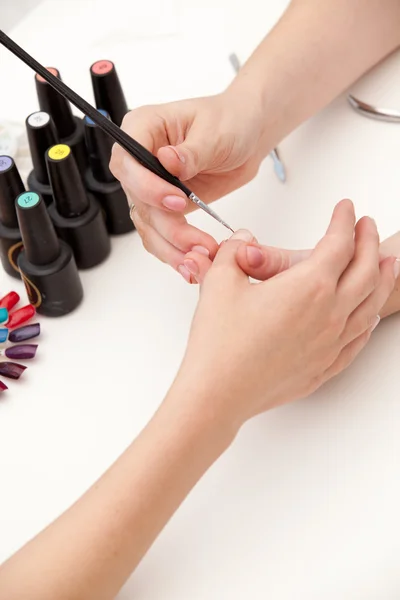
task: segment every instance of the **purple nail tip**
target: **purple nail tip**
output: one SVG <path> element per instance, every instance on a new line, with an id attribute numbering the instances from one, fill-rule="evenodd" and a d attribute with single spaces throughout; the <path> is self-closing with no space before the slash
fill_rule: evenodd
<path id="1" fill-rule="evenodd" d="M 18 379 L 22 374 L 26 368 L 26 367 L 20 364 L 12 362 L 0 362 L 0 375 L 12 379 Z"/>
<path id="2" fill-rule="evenodd" d="M 22 345 L 17 345 L 7 348 L 4 353 L 7 358 L 14 359 L 31 359 L 35 357 L 36 352 L 38 345 L 36 344 L 20 344 Z"/>
<path id="3" fill-rule="evenodd" d="M 9 341 L 13 343 L 17 343 L 31 339 L 40 335 L 40 323 L 28 324 L 30 325 L 23 326 L 14 330 L 9 333 Z"/>
<path id="4" fill-rule="evenodd" d="M 2 392 L 8 389 L 8 388 L 1 380 L 0 382 L 0 392 Z"/>

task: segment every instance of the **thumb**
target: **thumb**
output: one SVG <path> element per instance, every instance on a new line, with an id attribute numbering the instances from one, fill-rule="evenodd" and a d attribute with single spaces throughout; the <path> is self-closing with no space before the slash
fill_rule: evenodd
<path id="1" fill-rule="evenodd" d="M 237 250 L 236 256 L 237 264 L 245 274 L 257 280 L 264 281 L 288 269 L 297 263 L 308 258 L 311 254 L 311 250 L 288 250 L 279 248 L 257 245 L 242 244 Z"/>
<path id="2" fill-rule="evenodd" d="M 192 128 L 189 132 L 185 140 L 181 144 L 165 146 L 160 148 L 157 153 L 157 157 L 166 169 L 182 181 L 186 181 L 191 179 L 199 173 L 212 167 L 215 162 L 214 158 L 215 152 L 214 147 L 199 129 Z"/>
<path id="3" fill-rule="evenodd" d="M 226 283 L 228 279 L 235 282 L 240 281 L 248 281 L 248 276 L 238 265 L 236 258 L 237 251 L 240 247 L 245 246 L 245 242 L 249 243 L 255 240 L 253 234 L 246 230 L 238 230 L 232 235 L 230 239 L 222 243 L 211 266 L 208 271 L 206 276 L 205 281 L 212 280 Z"/>

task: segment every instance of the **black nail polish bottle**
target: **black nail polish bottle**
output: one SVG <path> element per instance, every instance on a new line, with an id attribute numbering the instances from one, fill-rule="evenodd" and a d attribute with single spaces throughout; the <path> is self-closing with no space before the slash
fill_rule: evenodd
<path id="1" fill-rule="evenodd" d="M 108 60 L 101 60 L 96 62 L 91 66 L 90 71 L 96 106 L 97 108 L 102 109 L 108 112 L 112 121 L 119 126 L 121 125 L 123 118 L 128 111 L 127 105 L 120 81 L 114 64 Z"/>
<path id="2" fill-rule="evenodd" d="M 70 247 L 62 241 L 58 239 L 44 202 L 40 195 L 32 191 L 19 195 L 15 202 L 16 210 L 24 247 L 18 258 L 18 263 L 30 302 L 40 314 L 55 317 L 67 314 L 75 309 L 80 303 L 83 297 L 83 290 L 76 264 Z"/>
<path id="3" fill-rule="evenodd" d="M 115 235 L 123 234 L 131 231 L 135 228 L 130 217 L 128 203 L 126 196 L 119 182 L 114 177 L 110 171 L 109 166 L 113 142 L 111 138 L 100 129 L 88 116 L 84 117 L 86 146 L 88 150 L 89 168 L 86 172 L 85 179 L 86 188 L 93 193 L 100 203 L 105 213 L 107 228 L 110 234 Z M 110 117 L 107 112 L 101 109 L 98 111 L 108 118 Z"/>
<path id="4" fill-rule="evenodd" d="M 48 113 L 52 116 L 57 132 L 57 137 L 59 141 L 71 147 L 81 174 L 84 175 L 88 165 L 84 137 L 84 130 L 82 120 L 72 114 L 71 106 L 67 100 L 41 77 L 40 75 L 36 74 L 35 79 L 37 93 L 39 104 L 41 110 Z M 54 68 L 47 68 L 51 73 L 61 79 L 59 71 Z"/>
<path id="5" fill-rule="evenodd" d="M 18 255 L 22 247 L 21 235 L 19 229 L 17 216 L 15 208 L 15 198 L 25 190 L 24 186 L 17 168 L 12 158 L 8 156 L 0 156 L 0 260 L 5 271 L 10 275 L 19 279 L 20 275 L 17 262 Z"/>
<path id="6" fill-rule="evenodd" d="M 84 185 L 73 155 L 68 145 L 60 144 L 49 149 L 46 155 L 47 165 L 54 201 L 48 208 L 49 213 L 58 234 L 72 249 L 79 269 L 85 269 L 93 267 L 104 261 L 110 253 L 111 246 L 107 231 L 103 214 L 99 203 L 91 194 L 86 192 Z"/>
<path id="7" fill-rule="evenodd" d="M 28 177 L 28 189 L 36 192 L 40 194 L 47 205 L 51 203 L 53 199 L 47 170 L 46 159 L 46 152 L 49 148 L 57 143 L 57 132 L 53 121 L 49 113 L 41 111 L 30 114 L 26 120 L 26 126 L 29 145 L 33 164 L 33 168 Z"/>

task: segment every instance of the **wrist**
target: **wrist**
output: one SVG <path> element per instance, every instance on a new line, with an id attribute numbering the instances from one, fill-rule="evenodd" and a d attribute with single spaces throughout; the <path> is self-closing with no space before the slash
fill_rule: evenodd
<path id="1" fill-rule="evenodd" d="M 202 445 L 204 441 L 207 446 L 211 462 L 217 459 L 233 442 L 242 424 L 242 420 L 234 418 L 233 411 L 227 411 L 222 408 L 226 404 L 221 402 L 215 387 L 199 381 L 180 371 L 159 410 L 156 417 L 164 419 L 170 423 L 175 423 L 179 432 L 194 443 Z"/>
<path id="2" fill-rule="evenodd" d="M 248 147 L 255 146 L 255 154 L 260 155 L 260 161 L 267 156 L 272 149 L 274 145 L 270 135 L 270 130 L 267 117 L 265 110 L 262 87 L 256 82 L 251 82 L 240 72 L 233 81 L 222 94 L 223 101 L 232 114 L 232 126 L 234 131 L 238 131 L 238 137 L 249 140 Z"/>

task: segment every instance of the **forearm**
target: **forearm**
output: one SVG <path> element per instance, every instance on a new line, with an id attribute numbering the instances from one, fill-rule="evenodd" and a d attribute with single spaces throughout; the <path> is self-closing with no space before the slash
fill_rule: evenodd
<path id="1" fill-rule="evenodd" d="M 77 503 L 9 560 L 0 569 L 0 597 L 9 600 L 91 600 L 109 600 L 114 597 L 171 516 L 201 476 L 226 448 L 233 439 L 232 432 L 223 430 L 212 417 L 200 414 L 195 410 L 196 398 L 186 398 L 191 402 L 184 402 L 172 392 L 153 419 L 136 440 L 108 471 Z"/>
<path id="2" fill-rule="evenodd" d="M 227 92 L 258 94 L 265 125 L 264 154 L 309 117 L 325 106 L 368 70 L 397 48 L 400 44 L 400 0 L 293 0 L 285 14 L 252 55 Z"/>

